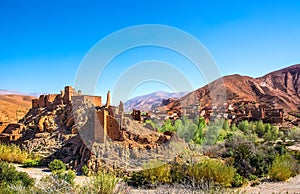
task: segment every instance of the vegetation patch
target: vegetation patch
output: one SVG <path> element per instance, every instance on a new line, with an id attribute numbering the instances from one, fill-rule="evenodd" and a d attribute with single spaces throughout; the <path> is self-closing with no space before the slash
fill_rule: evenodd
<path id="1" fill-rule="evenodd" d="M 274 160 L 269 171 L 269 175 L 271 180 L 276 181 L 284 181 L 290 178 L 290 177 L 295 176 L 298 172 L 299 174 L 299 165 L 297 161 L 292 156 L 285 154 L 287 155 L 277 155 Z"/>

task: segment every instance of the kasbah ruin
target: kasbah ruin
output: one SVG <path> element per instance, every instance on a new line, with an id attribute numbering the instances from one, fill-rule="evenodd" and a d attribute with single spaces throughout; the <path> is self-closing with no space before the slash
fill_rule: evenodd
<path id="1" fill-rule="evenodd" d="M 117 106 L 111 106 L 110 93 L 108 90 L 105 104 L 102 104 L 102 96 L 95 96 L 83 95 L 79 90 L 78 92 L 70 86 L 66 86 L 60 94 L 39 95 L 39 99 L 32 100 L 32 107 L 26 115 L 17 123 L 12 123 L 2 128 L 0 138 L 1 142 L 13 142 L 20 145 L 31 152 L 41 155 L 46 164 L 54 159 L 60 159 L 68 165 L 71 169 L 80 170 L 84 164 L 96 172 L 100 165 L 102 169 L 107 164 L 108 168 L 117 168 L 121 162 L 131 160 L 137 160 L 131 163 L 139 165 L 146 161 L 153 151 L 157 155 L 169 157 L 165 154 L 168 147 L 167 142 L 181 141 L 175 133 L 161 133 L 157 132 L 150 127 L 150 129 L 144 126 L 142 121 L 141 112 L 137 110 L 133 110 L 132 114 L 124 113 L 124 106 L 122 102 Z M 112 145 L 111 142 L 118 142 Z"/>
<path id="2" fill-rule="evenodd" d="M 260 105 L 255 104 L 255 102 L 241 101 L 231 103 L 221 107 L 215 106 L 206 106 L 200 109 L 198 104 L 188 106 L 184 108 L 177 108 L 169 110 L 154 110 L 142 115 L 140 110 L 133 110 L 132 113 L 126 113 L 122 102 L 117 106 L 112 106 L 110 102 L 110 93 L 108 90 L 105 105 L 101 96 L 95 96 L 85 95 L 69 86 L 66 86 L 60 94 L 39 95 L 39 99 L 32 100 L 32 107 L 24 118 L 17 123 L 11 123 L 0 127 L 0 140 L 4 142 L 13 142 L 19 144 L 23 147 L 31 152 L 37 153 L 44 158 L 46 163 L 59 158 L 73 169 L 80 170 L 84 164 L 95 171 L 106 166 L 106 168 L 118 168 L 123 165 L 131 162 L 138 166 L 150 159 L 161 157 L 171 158 L 176 155 L 175 150 L 169 147 L 173 143 L 180 144 L 185 142 L 179 138 L 175 132 L 170 132 L 160 133 L 149 124 L 144 124 L 147 119 L 164 121 L 166 119 L 176 120 L 184 116 L 191 118 L 202 116 L 208 121 L 213 118 L 225 118 L 232 122 L 238 122 L 242 120 L 261 120 L 273 123 L 283 123 L 283 109 L 273 109 Z M 215 115 L 216 110 L 223 113 Z M 115 141 L 114 145 L 108 144 Z"/>
<path id="3" fill-rule="evenodd" d="M 119 131 L 121 122 L 119 121 L 124 121 L 123 117 L 131 118 L 131 115 L 123 113 L 124 107 L 122 101 L 118 107 L 111 106 L 110 101 L 110 92 L 108 91 L 107 95 L 107 99 L 106 103 L 102 106 L 102 97 L 98 96 L 82 95 L 80 91 L 78 92 L 70 86 L 66 86 L 60 94 L 56 94 L 40 95 L 38 99 L 32 99 L 32 107 L 31 111 L 36 110 L 41 111 L 45 110 L 50 110 L 60 106 L 72 105 L 73 109 L 75 109 L 84 105 L 89 104 L 94 106 L 96 110 L 96 119 L 100 122 L 103 132 L 100 131 L 100 129 L 94 129 L 94 140 L 98 142 L 104 142 L 105 136 L 108 135 L 112 140 L 116 140 L 120 138 Z M 26 117 L 18 123 L 12 123 L 2 129 L 1 134 L 1 139 L 8 139 L 11 141 L 17 140 L 22 137 L 22 135 L 25 129 L 25 125 L 27 117 Z M 50 132 L 55 129 L 55 121 L 49 117 L 42 117 L 38 122 L 38 131 L 43 132 L 45 131 Z M 132 115 L 135 120 L 141 120 L 140 111 L 134 110 Z M 29 123 L 33 125 L 35 123 Z M 139 113 L 137 116 L 137 112 Z"/>

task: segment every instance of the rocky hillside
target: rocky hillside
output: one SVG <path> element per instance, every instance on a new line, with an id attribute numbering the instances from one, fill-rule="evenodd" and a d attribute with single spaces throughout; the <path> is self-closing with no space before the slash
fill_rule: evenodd
<path id="1" fill-rule="evenodd" d="M 133 110 L 131 109 L 138 109 L 142 111 L 147 111 L 155 109 L 157 107 L 161 106 L 162 101 L 167 99 L 170 98 L 179 98 L 188 93 L 186 92 L 174 93 L 170 93 L 162 91 L 157 91 L 159 92 L 156 92 L 140 96 L 132 98 L 124 103 L 125 109 L 125 111 L 130 112 Z"/>
<path id="2" fill-rule="evenodd" d="M 32 108 L 20 122 L 26 127 L 22 137 L 18 142 L 27 150 L 32 153 L 36 153 L 44 158 L 43 162 L 48 163 L 54 159 L 60 159 L 73 169 L 80 170 L 83 165 L 87 165 L 90 170 L 97 171 L 101 168 L 108 171 L 119 170 L 139 169 L 147 161 L 151 159 L 158 158 L 168 160 L 176 155 L 177 150 L 173 148 L 171 142 L 176 142 L 177 144 L 184 143 L 180 141 L 175 133 L 167 133 L 165 134 L 153 131 L 147 128 L 141 123 L 130 118 L 124 120 L 124 124 L 119 132 L 121 135 L 119 139 L 115 141 L 109 138 L 103 143 L 96 142 L 94 138 L 94 130 L 101 130 L 100 126 L 96 127 L 97 121 L 95 119 L 95 107 L 85 106 L 74 107 L 70 104 L 66 105 L 59 105 L 48 108 Z"/>
<path id="3" fill-rule="evenodd" d="M 261 104 L 265 104 L 271 107 L 279 108 L 283 108 L 286 110 L 298 110 L 300 107 L 300 64 L 298 64 L 279 70 L 270 73 L 264 76 L 257 78 L 253 78 L 248 76 L 236 75 L 238 74 L 233 75 L 225 76 L 221 79 L 215 81 L 192 92 L 186 95 L 181 98 L 181 104 L 185 106 L 188 105 L 201 103 L 199 104 L 203 106 L 211 104 L 211 99 L 215 97 L 210 95 L 210 88 L 220 88 L 220 91 L 224 85 L 225 86 L 226 94 L 226 101 L 229 102 L 243 100 L 255 101 Z"/>

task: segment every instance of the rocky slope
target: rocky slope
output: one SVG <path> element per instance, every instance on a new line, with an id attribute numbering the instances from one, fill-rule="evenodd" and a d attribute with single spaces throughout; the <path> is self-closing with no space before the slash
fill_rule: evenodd
<path id="1" fill-rule="evenodd" d="M 109 171 L 117 170 L 122 172 L 132 169 L 140 169 L 144 163 L 150 160 L 157 159 L 168 160 L 174 157 L 177 150 L 171 146 L 171 142 L 182 143 L 174 133 L 165 134 L 152 131 L 146 128 L 140 123 L 129 118 L 125 122 L 120 131 L 121 137 L 116 141 L 112 141 L 109 137 L 104 143 L 94 142 L 94 113 L 96 110 L 94 106 L 82 107 L 74 107 L 70 104 L 66 105 L 59 105 L 48 108 L 39 108 L 31 109 L 21 121 L 27 127 L 23 133 L 23 137 L 18 141 L 22 146 L 29 151 L 40 155 L 44 158 L 43 162 L 48 163 L 54 159 L 60 159 L 70 167 L 77 170 L 81 169 L 83 165 L 87 165 L 92 171 L 98 171 L 100 168 Z M 77 119 L 87 117 L 86 122 L 76 122 Z"/>
<path id="2" fill-rule="evenodd" d="M 211 95 L 211 90 L 220 91 L 225 88 L 226 94 L 225 99 L 222 100 L 225 102 L 229 102 L 243 100 L 255 101 L 261 104 L 265 104 L 271 107 L 278 108 L 283 108 L 286 110 L 298 110 L 300 107 L 300 64 L 298 64 L 279 70 L 270 73 L 258 78 L 253 78 L 248 76 L 236 75 L 238 74 L 226 76 L 200 88 L 184 96 L 180 100 L 182 105 L 185 106 L 193 104 L 200 104 L 201 106 L 210 105 L 213 98 L 215 102 L 222 101 L 218 96 Z"/>

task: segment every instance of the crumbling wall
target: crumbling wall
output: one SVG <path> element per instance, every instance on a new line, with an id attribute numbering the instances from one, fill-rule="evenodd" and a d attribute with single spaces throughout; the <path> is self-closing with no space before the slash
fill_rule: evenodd
<path id="1" fill-rule="evenodd" d="M 139 110 L 133 109 L 132 114 L 131 115 L 133 119 L 137 121 L 141 121 L 141 111 Z"/>
<path id="2" fill-rule="evenodd" d="M 45 107 L 45 95 L 40 95 L 39 100 L 39 106 L 40 108 Z"/>
<path id="3" fill-rule="evenodd" d="M 33 99 L 32 102 L 32 108 L 39 108 L 39 99 Z"/>
<path id="4" fill-rule="evenodd" d="M 115 118 L 109 115 L 105 118 L 107 118 L 107 135 L 114 141 L 120 140 L 121 136 L 121 133 L 119 124 Z"/>
<path id="5" fill-rule="evenodd" d="M 96 111 L 95 113 L 94 122 L 95 120 L 94 131 L 94 140 L 97 142 L 103 143 L 105 141 L 105 137 L 107 133 L 107 120 L 106 120 L 108 113 L 106 110 L 102 110 L 100 111 Z"/>

